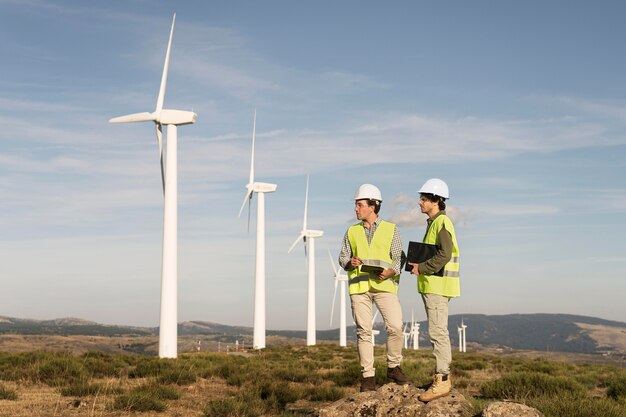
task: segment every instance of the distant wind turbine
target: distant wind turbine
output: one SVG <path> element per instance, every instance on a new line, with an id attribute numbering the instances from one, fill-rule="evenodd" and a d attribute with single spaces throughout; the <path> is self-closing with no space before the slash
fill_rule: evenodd
<path id="1" fill-rule="evenodd" d="M 463 352 L 467 352 L 467 345 L 465 339 L 465 329 L 467 329 L 467 327 L 463 321 L 463 319 L 461 319 L 461 329 L 463 329 Z"/>
<path id="2" fill-rule="evenodd" d="M 163 109 L 172 41 L 176 14 L 174 14 L 172 21 L 160 87 L 155 111 L 132 114 L 110 119 L 110 123 L 144 122 L 151 121 L 155 123 L 157 140 L 159 148 L 162 184 L 164 195 L 164 213 L 161 294 L 159 337 L 159 358 L 177 358 L 177 352 L 177 187 L 177 126 L 195 123 L 197 117 L 196 113 L 189 111 Z M 162 125 L 167 125 L 167 139 L 165 163 L 165 169 L 163 163 Z"/>
<path id="3" fill-rule="evenodd" d="M 405 323 L 403 327 L 402 336 L 403 334 L 403 345 L 404 349 L 408 349 L 408 342 L 410 338 L 411 334 L 411 331 L 407 332 L 408 323 Z"/>
<path id="4" fill-rule="evenodd" d="M 256 250 L 255 283 L 254 318 L 253 329 L 253 349 L 260 349 L 265 348 L 266 324 L 265 289 L 265 193 L 270 193 L 275 192 L 277 188 L 276 184 L 257 182 L 254 181 L 254 159 L 256 127 L 256 111 L 255 109 L 254 116 L 252 139 L 252 147 L 249 182 L 246 186 L 246 193 L 239 214 L 240 217 L 246 202 L 250 205 L 254 193 L 258 194 L 257 207 Z"/>
<path id="5" fill-rule="evenodd" d="M 376 318 L 378 314 L 378 309 L 373 316 L 372 325 L 372 345 L 374 346 L 376 345 L 375 340 L 375 336 L 380 334 L 380 331 L 375 329 L 374 330 L 374 325 Z"/>
<path id="6" fill-rule="evenodd" d="M 322 236 L 324 232 L 320 230 L 307 229 L 308 190 L 309 188 L 309 178 L 307 175 L 307 180 L 305 196 L 304 217 L 302 230 L 288 251 L 289 254 L 301 240 L 305 247 L 305 255 L 307 259 L 308 281 L 307 324 L 307 346 L 316 345 L 316 329 L 315 306 L 315 239 Z"/>
<path id="7" fill-rule="evenodd" d="M 334 292 L 330 318 L 330 326 L 332 326 L 333 316 L 338 283 L 340 284 L 340 310 L 339 341 L 339 345 L 343 347 L 347 346 L 346 333 L 346 285 L 348 281 L 348 275 L 340 272 L 341 271 L 335 264 L 329 250 L 328 252 L 334 275 Z"/>
<path id="8" fill-rule="evenodd" d="M 411 338 L 413 343 L 413 349 L 418 351 L 419 347 L 419 330 L 420 326 L 419 322 L 416 322 L 414 318 L 414 311 L 412 310 Z"/>

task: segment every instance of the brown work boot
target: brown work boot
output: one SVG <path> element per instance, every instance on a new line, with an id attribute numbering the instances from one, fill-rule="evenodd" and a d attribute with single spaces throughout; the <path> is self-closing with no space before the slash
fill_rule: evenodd
<path id="1" fill-rule="evenodd" d="M 370 377 L 363 377 L 361 381 L 360 392 L 375 391 L 377 389 L 374 376 Z"/>
<path id="2" fill-rule="evenodd" d="M 427 391 L 419 395 L 418 399 L 423 402 L 428 402 L 445 396 L 450 393 L 452 388 L 451 379 L 449 374 L 436 374 L 432 384 Z"/>
<path id="3" fill-rule="evenodd" d="M 398 367 L 391 368 L 387 368 L 387 378 L 396 383 L 402 385 L 409 383 L 408 379 L 403 373 L 399 365 Z"/>

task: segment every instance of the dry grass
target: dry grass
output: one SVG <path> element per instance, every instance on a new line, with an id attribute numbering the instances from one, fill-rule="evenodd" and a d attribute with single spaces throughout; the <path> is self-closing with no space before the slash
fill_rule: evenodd
<path id="1" fill-rule="evenodd" d="M 111 355 L 95 353 L 80 356 L 54 353 L 0 355 L 0 371 L 5 370 L 0 386 L 17 394 L 17 400 L 0 400 L 0 417 L 46 417 L 69 416 L 110 417 L 134 416 L 151 417 L 202 417 L 211 415 L 212 410 L 220 410 L 220 415 L 257 416 L 287 416 L 306 415 L 317 407 L 353 393 L 358 389 L 359 369 L 355 347 L 342 348 L 332 345 L 319 345 L 314 347 L 299 346 L 273 347 L 258 351 L 233 354 L 200 352 L 181 354 L 179 360 L 159 360 L 153 357 L 133 355 Z M 580 401 L 596 403 L 608 410 L 606 416 L 613 416 L 615 410 L 626 410 L 626 370 L 618 367 L 581 365 L 537 359 L 497 356 L 474 353 L 461 354 L 454 352 L 453 382 L 458 390 L 476 404 L 482 404 L 499 396 L 507 396 L 511 386 L 520 386 L 516 381 L 538 381 L 551 386 L 554 380 L 566 388 L 573 384 L 580 387 Z M 143 387 L 156 386 L 176 391 L 178 398 L 157 398 L 168 407 L 163 412 L 151 411 L 137 412 L 113 408 L 123 395 L 126 400 Z M 406 350 L 403 368 L 411 380 L 419 386 L 429 382 L 434 362 L 431 352 L 425 349 L 418 351 Z M 85 383 L 102 388 L 92 395 L 62 397 L 61 390 L 72 383 Z M 525 391 L 515 395 L 530 395 L 536 403 L 550 411 L 546 417 L 566 417 L 559 411 L 569 405 L 564 403 L 556 406 L 534 392 Z M 375 348 L 378 383 L 384 383 L 386 367 L 384 348 Z M 58 378 L 58 369 L 74 370 L 73 378 Z M 31 362 L 15 361 L 17 357 L 30 358 Z M 24 363 L 21 373 L 19 367 L 14 363 Z M 606 393 L 609 389 L 614 393 L 613 398 Z M 575 416 L 590 417 L 590 413 Z"/>

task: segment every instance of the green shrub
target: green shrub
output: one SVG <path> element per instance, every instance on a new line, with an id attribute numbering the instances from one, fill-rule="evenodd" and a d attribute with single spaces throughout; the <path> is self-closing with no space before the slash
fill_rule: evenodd
<path id="1" fill-rule="evenodd" d="M 607 396 L 611 398 L 616 400 L 621 398 L 626 400 L 626 375 L 617 376 L 609 379 L 607 386 Z"/>
<path id="2" fill-rule="evenodd" d="M 196 373 L 190 369 L 186 368 L 172 367 L 174 368 L 165 369 L 159 374 L 157 378 L 158 382 L 165 384 L 188 385 L 195 383 L 198 377 Z"/>
<path id="3" fill-rule="evenodd" d="M 489 364 L 485 361 L 475 360 L 457 360 L 453 361 L 451 367 L 453 372 L 460 370 L 466 370 L 464 371 L 475 370 L 482 370 L 487 368 Z"/>
<path id="4" fill-rule="evenodd" d="M 62 396 L 74 396 L 81 397 L 90 395 L 94 395 L 102 391 L 102 386 L 99 384 L 92 384 L 85 381 L 78 380 L 80 381 L 74 381 L 69 385 L 61 388 L 60 392 Z"/>
<path id="5" fill-rule="evenodd" d="M 480 391 L 481 395 L 487 398 L 523 400 L 527 398 L 546 396 L 555 396 L 572 393 L 583 393 L 583 387 L 573 380 L 565 377 L 556 377 L 540 373 L 522 372 L 513 372 L 495 380 L 484 383 L 480 386 Z"/>
<path id="6" fill-rule="evenodd" d="M 268 407 L 279 410 L 284 409 L 287 404 L 294 402 L 305 396 L 304 390 L 299 386 L 290 384 L 283 381 L 277 381 L 267 380 L 259 383 L 256 388 L 247 390 L 247 395 L 258 396 L 261 400 L 265 401 Z"/>
<path id="7" fill-rule="evenodd" d="M 204 410 L 204 415 L 207 417 L 258 417 L 266 415 L 266 409 L 263 403 L 260 399 L 253 400 L 237 397 L 233 398 L 228 398 L 212 400 L 208 403 Z"/>
<path id="8" fill-rule="evenodd" d="M 175 360 L 162 359 L 154 358 L 143 358 L 142 362 L 138 362 L 134 368 L 130 370 L 128 374 L 129 378 L 133 378 L 156 377 L 161 374 L 175 367 Z"/>
<path id="9" fill-rule="evenodd" d="M 33 364 L 36 374 L 37 380 L 51 386 L 57 386 L 64 385 L 69 382 L 86 379 L 87 373 L 84 367 L 74 357 L 62 355 L 44 359 L 43 361 Z"/>
<path id="10" fill-rule="evenodd" d="M 175 400 L 179 399 L 181 395 L 179 391 L 172 387 L 165 385 L 159 385 L 155 383 L 151 383 L 131 389 L 131 394 L 150 396 L 159 400 Z"/>
<path id="11" fill-rule="evenodd" d="M 564 396 L 547 396 L 534 399 L 528 402 L 528 405 L 536 408 L 548 417 L 623 417 L 626 413 L 626 407 L 606 398 L 591 398 L 584 396 L 562 395 Z"/>
<path id="12" fill-rule="evenodd" d="M 323 384 L 323 385 L 311 388 L 307 396 L 309 400 L 314 401 L 335 401 L 341 399 L 344 395 L 344 390 L 335 386 L 327 384 Z"/>
<path id="13" fill-rule="evenodd" d="M 162 412 L 167 409 L 167 403 L 163 400 L 157 398 L 145 392 L 136 392 L 134 393 L 127 393 L 117 396 L 112 406 L 113 410 L 136 411 L 153 411 Z"/>
<path id="14" fill-rule="evenodd" d="M 1 385 L 0 386 L 0 400 L 17 400 L 18 396 L 17 397 L 17 393 L 15 390 L 9 389 Z"/>
<path id="15" fill-rule="evenodd" d="M 525 361 L 515 367 L 515 371 L 521 372 L 526 371 L 541 373 L 551 375 L 568 374 L 568 370 L 571 368 L 567 364 L 559 362 L 552 361 L 548 361 L 543 359 L 537 359 L 530 361 Z"/>
<path id="16" fill-rule="evenodd" d="M 275 369 L 272 373 L 273 377 L 279 379 L 286 381 L 297 382 L 314 382 L 319 381 L 319 377 L 307 370 L 302 369 L 297 367 L 282 367 Z"/>
<path id="17" fill-rule="evenodd" d="M 358 383 L 359 379 L 361 378 L 361 374 L 360 367 L 358 363 L 351 363 L 337 371 L 330 372 L 326 375 L 325 379 L 329 380 L 333 382 L 338 386 L 343 387 L 348 386 L 352 386 Z"/>

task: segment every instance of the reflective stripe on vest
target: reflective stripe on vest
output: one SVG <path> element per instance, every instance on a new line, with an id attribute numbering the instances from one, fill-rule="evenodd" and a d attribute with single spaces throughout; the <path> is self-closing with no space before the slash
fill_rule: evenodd
<path id="1" fill-rule="evenodd" d="M 451 234 L 453 245 L 451 260 L 444 266 L 443 276 L 419 274 L 418 279 L 418 291 L 421 293 L 432 293 L 441 295 L 452 298 L 460 296 L 459 251 L 454 227 L 450 219 L 446 215 L 442 214 L 434 219 L 429 228 L 424 239 L 424 243 L 439 245 L 439 234 L 443 226 Z"/>
<path id="2" fill-rule="evenodd" d="M 378 261 L 382 267 L 390 268 L 393 264 L 390 254 L 392 240 L 395 229 L 395 224 L 381 220 L 376 229 L 370 243 L 368 243 L 366 234 L 362 223 L 358 223 L 352 226 L 348 229 L 348 238 L 352 251 L 352 255 L 360 258 Z M 400 276 L 398 275 L 384 280 L 378 279 L 376 275 L 361 271 L 361 266 L 348 271 L 349 285 L 349 291 L 350 295 L 364 293 L 372 289 L 379 291 L 397 294 Z"/>

